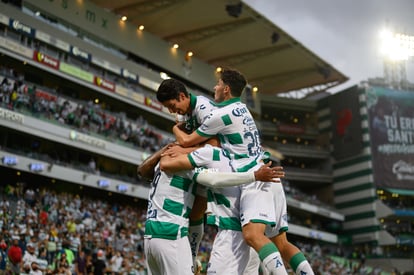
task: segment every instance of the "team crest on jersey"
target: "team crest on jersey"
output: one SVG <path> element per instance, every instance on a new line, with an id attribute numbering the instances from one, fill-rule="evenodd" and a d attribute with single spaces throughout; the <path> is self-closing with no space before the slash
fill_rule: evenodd
<path id="1" fill-rule="evenodd" d="M 204 124 L 203 124 L 199 127 L 201 131 L 206 131 L 208 128 L 208 126 Z"/>
<path id="2" fill-rule="evenodd" d="M 157 218 L 157 209 L 151 210 L 150 208 L 147 212 L 147 219 L 152 219 Z"/>

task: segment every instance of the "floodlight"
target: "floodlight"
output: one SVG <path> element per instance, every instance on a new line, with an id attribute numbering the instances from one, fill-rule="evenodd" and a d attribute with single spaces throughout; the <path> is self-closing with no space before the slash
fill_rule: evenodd
<path id="1" fill-rule="evenodd" d="M 394 33 L 389 30 L 382 30 L 380 33 L 381 43 L 382 41 L 380 50 L 383 55 L 387 58 L 394 61 L 401 61 L 408 60 L 409 58 L 414 56 L 414 36 L 410 36 L 405 34 L 398 33 Z"/>

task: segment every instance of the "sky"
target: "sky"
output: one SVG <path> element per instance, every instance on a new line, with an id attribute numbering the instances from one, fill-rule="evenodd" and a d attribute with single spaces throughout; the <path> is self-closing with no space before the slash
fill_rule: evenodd
<path id="1" fill-rule="evenodd" d="M 369 78 L 383 77 L 384 73 L 383 59 L 380 50 L 380 30 L 386 27 L 391 28 L 395 31 L 414 36 L 414 0 L 242 0 L 273 22 L 292 37 L 350 79 L 345 83 L 328 91 L 335 93 Z M 407 79 L 414 84 L 414 56 L 407 63 Z"/>

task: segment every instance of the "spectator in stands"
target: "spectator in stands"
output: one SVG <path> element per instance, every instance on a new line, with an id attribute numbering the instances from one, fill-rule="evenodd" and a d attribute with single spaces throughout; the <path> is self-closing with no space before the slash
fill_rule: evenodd
<path id="1" fill-rule="evenodd" d="M 35 244 L 31 242 L 28 242 L 26 246 L 26 250 L 24 253 L 23 260 L 22 258 L 23 266 L 27 266 L 31 267 L 32 262 L 36 262 L 37 260 L 37 258 Z"/>
<path id="2" fill-rule="evenodd" d="M 110 264 L 109 268 L 113 275 L 114 274 L 120 274 L 121 269 L 122 265 L 123 261 L 124 263 L 124 259 L 122 256 L 120 251 L 116 251 L 115 254 L 116 255 L 113 255 L 109 262 Z"/>
<path id="3" fill-rule="evenodd" d="M 46 270 L 47 269 L 42 270 L 38 262 L 37 263 L 36 261 L 31 263 L 31 270 L 30 274 L 33 275 L 43 275 Z"/>
<path id="4" fill-rule="evenodd" d="M 78 275 L 86 275 L 87 273 L 87 256 L 83 250 L 80 250 L 79 254 L 76 259 L 75 262 L 75 273 Z"/>
<path id="5" fill-rule="evenodd" d="M 96 275 L 101 275 L 105 274 L 106 268 L 106 264 L 104 260 L 105 257 L 104 254 L 103 250 L 98 250 L 96 257 L 96 259 L 93 263 L 93 274 Z"/>
<path id="6" fill-rule="evenodd" d="M 19 245 L 19 237 L 17 236 L 13 236 L 12 239 L 13 239 L 12 244 L 8 251 L 8 257 L 10 265 L 10 271 L 15 274 L 19 274 L 20 272 L 22 260 L 22 250 Z"/>
<path id="7" fill-rule="evenodd" d="M 8 247 L 6 242 L 3 238 L 0 243 L 0 273 L 1 275 L 5 275 L 6 273 L 7 255 L 7 247 Z"/>

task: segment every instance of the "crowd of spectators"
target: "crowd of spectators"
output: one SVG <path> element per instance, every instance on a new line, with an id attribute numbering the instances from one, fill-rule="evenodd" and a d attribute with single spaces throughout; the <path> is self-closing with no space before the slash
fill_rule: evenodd
<path id="1" fill-rule="evenodd" d="M 1 257 L 5 265 L 0 265 L 3 272 L 7 269 L 17 271 L 22 274 L 81 274 L 145 274 L 145 261 L 143 251 L 143 232 L 145 217 L 145 208 L 113 204 L 99 200 L 66 193 L 59 194 L 45 190 L 33 190 L 29 187 L 23 190 L 24 186 L 19 187 L 8 185 L 2 191 L 3 197 L 0 204 L 1 224 L 0 246 L 3 252 Z"/>
<path id="2" fill-rule="evenodd" d="M 1 186 L 0 217 L 1 234 L 0 239 L 1 257 L 0 272 L 7 270 L 17 270 L 24 274 L 83 274 L 135 274 L 140 275 L 147 274 L 143 246 L 143 233 L 145 229 L 145 221 L 146 211 L 145 202 L 136 205 L 113 203 L 104 200 L 71 193 L 58 193 L 47 189 L 33 190 L 29 185 L 21 184 Z M 344 251 L 335 251 L 333 247 L 325 247 L 316 242 L 298 242 L 297 245 L 305 252 L 316 274 L 388 274 L 377 268 L 371 268 L 365 265 L 359 254 L 350 260 L 340 256 Z M 214 227 L 206 226 L 204 235 L 200 248 L 199 258 L 205 269 L 216 231 Z M 294 273 L 289 269 L 289 275 Z"/>
<path id="3" fill-rule="evenodd" d="M 125 113 L 113 113 L 103 109 L 100 104 L 96 104 L 92 101 L 83 101 L 66 97 L 54 91 L 50 91 L 45 87 L 40 88 L 33 84 L 25 82 L 23 76 L 17 73 L 12 69 L 0 67 L 0 74 L 3 78 L 0 84 L 0 106 L 19 112 L 27 112 L 31 115 L 47 119 L 78 130 L 81 132 L 94 135 L 98 135 L 103 138 L 113 141 L 118 140 L 147 151 L 152 152 L 156 151 L 161 147 L 171 141 L 171 136 L 158 129 L 149 124 L 144 117 L 140 116 L 134 120 L 129 119 Z"/>

